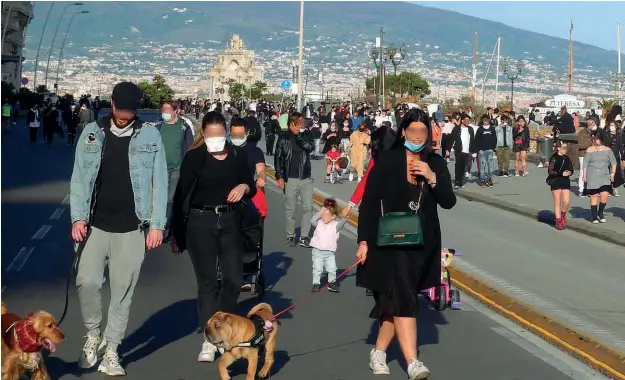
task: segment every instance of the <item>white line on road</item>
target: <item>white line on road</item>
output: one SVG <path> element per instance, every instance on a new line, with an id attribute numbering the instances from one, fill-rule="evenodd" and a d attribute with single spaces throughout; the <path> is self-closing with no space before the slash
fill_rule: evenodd
<path id="1" fill-rule="evenodd" d="M 43 239 L 50 230 L 53 227 L 50 225 L 42 225 L 39 229 L 31 238 L 32 239 L 39 240 Z"/>
<path id="2" fill-rule="evenodd" d="M 20 272 L 21 270 L 31 254 L 34 251 L 35 247 L 22 247 L 18 253 L 12 261 L 6 271 Z"/>
<path id="3" fill-rule="evenodd" d="M 54 212 L 50 217 L 49 219 L 52 220 L 57 220 L 61 217 L 64 212 L 64 209 L 62 208 L 57 208 Z"/>
<path id="4" fill-rule="evenodd" d="M 63 204 L 69 204 L 70 200 L 70 196 L 68 193 L 63 200 L 62 203 Z"/>

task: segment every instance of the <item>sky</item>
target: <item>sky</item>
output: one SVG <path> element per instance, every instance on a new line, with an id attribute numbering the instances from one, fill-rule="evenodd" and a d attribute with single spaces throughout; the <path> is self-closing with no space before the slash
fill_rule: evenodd
<path id="1" fill-rule="evenodd" d="M 568 39 L 571 18 L 574 25 L 573 40 L 593 45 L 609 50 L 617 50 L 617 22 L 621 22 L 621 39 L 625 38 L 625 2 L 619 1 L 565 1 L 540 2 L 528 1 L 468 1 L 464 2 L 454 1 L 411 2 L 420 5 L 454 11 L 464 14 L 505 24 L 510 26 L 556 37 Z"/>

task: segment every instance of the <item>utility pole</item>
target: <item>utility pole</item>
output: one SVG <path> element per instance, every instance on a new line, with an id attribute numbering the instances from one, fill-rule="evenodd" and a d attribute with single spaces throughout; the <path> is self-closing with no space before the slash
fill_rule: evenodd
<path id="1" fill-rule="evenodd" d="M 381 27 L 380 32 L 379 45 L 377 46 L 380 50 L 379 59 L 380 74 L 378 84 L 379 87 L 378 92 L 379 95 L 378 100 L 379 104 L 384 108 L 384 83 L 383 85 L 384 77 L 383 79 L 384 71 L 384 59 L 382 50 L 384 45 L 383 44 L 383 38 L 385 31 L 383 27 Z"/>
<path id="2" fill-rule="evenodd" d="M 478 49 L 478 34 L 479 33 L 475 32 L 474 37 L 474 43 L 473 62 L 472 83 L 472 93 L 473 101 L 475 104 L 476 98 L 476 91 L 477 71 Z"/>
<path id="3" fill-rule="evenodd" d="M 617 71 L 620 76 L 621 72 L 621 24 L 619 21 L 617 24 L 617 52 L 618 56 L 617 61 Z M 621 89 L 621 85 L 619 82 L 618 87 L 619 93 Z"/>
<path id="4" fill-rule="evenodd" d="M 572 90 L 573 68 L 573 43 L 572 39 L 573 29 L 573 22 L 571 19 L 570 30 L 569 51 L 569 60 L 568 81 L 568 94 L 572 94 Z"/>
<path id="5" fill-rule="evenodd" d="M 304 0 L 301 0 L 300 7 L 300 19 L 299 42 L 299 46 L 298 69 L 298 87 L 297 106 L 296 110 L 299 112 L 301 110 L 302 98 L 302 77 L 303 55 L 303 43 L 304 21 Z"/>

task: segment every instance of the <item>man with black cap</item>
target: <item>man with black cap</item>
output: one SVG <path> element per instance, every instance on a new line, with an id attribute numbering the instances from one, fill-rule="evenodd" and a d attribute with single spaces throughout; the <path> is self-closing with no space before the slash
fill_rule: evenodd
<path id="1" fill-rule="evenodd" d="M 111 376 L 122 376 L 126 373 L 120 362 L 117 349 L 124 336 L 127 326 L 131 301 L 146 251 L 158 247 L 162 242 L 166 219 L 168 183 L 166 159 L 160 133 L 154 126 L 143 125 L 136 115 L 142 99 L 142 92 L 138 86 L 129 82 L 121 82 L 114 87 L 111 99 L 111 115 L 86 125 L 77 145 L 71 182 L 70 199 L 72 226 L 72 236 L 82 250 L 78 263 L 76 282 L 83 320 L 88 331 L 87 340 L 78 363 L 80 368 L 91 368 L 97 363 L 99 351 L 106 347 L 103 359 L 97 370 Z M 108 262 L 111 295 L 106 330 L 101 334 L 102 308 L 100 291 L 104 280 L 105 266 Z"/>

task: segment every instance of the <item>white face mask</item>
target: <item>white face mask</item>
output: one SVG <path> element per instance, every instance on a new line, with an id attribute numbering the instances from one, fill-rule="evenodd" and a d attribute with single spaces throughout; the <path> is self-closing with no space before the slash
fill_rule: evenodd
<path id="1" fill-rule="evenodd" d="M 226 141 L 226 137 L 211 137 L 209 138 L 205 138 L 205 143 L 209 152 L 212 153 L 222 152 L 224 149 Z"/>
<path id="2" fill-rule="evenodd" d="M 490 128 L 490 124 L 485 124 L 483 125 L 484 129 L 489 129 Z"/>
<path id="3" fill-rule="evenodd" d="M 242 136 L 244 137 L 236 138 L 232 138 L 230 139 L 232 144 L 236 146 L 240 146 L 244 145 L 247 139 L 247 136 Z"/>
<path id="4" fill-rule="evenodd" d="M 302 133 L 303 133 L 307 130 L 304 128 L 300 128 L 299 132 Z"/>
<path id="5" fill-rule="evenodd" d="M 612 132 L 616 131 L 616 127 L 615 126 L 611 126 L 610 125 L 609 130 Z"/>
<path id="6" fill-rule="evenodd" d="M 595 131 L 597 129 L 597 125 L 595 125 L 590 129 L 593 131 Z"/>

